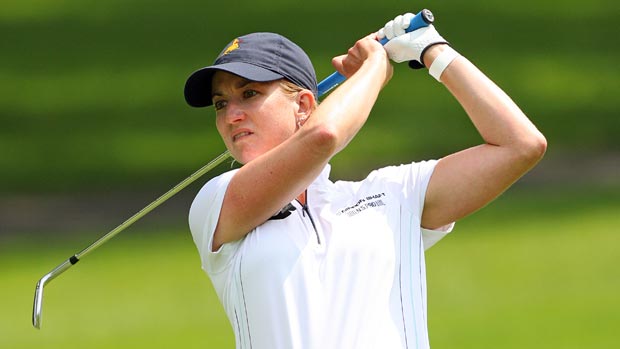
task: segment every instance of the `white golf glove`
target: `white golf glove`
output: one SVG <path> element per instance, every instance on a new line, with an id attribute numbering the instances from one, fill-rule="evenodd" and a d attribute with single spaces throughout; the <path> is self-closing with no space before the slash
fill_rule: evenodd
<path id="1" fill-rule="evenodd" d="M 422 60 L 423 55 L 426 49 L 433 45 L 437 44 L 448 43 L 445 39 L 441 37 L 432 24 L 409 33 L 405 33 L 405 29 L 409 27 L 410 22 L 415 15 L 411 13 L 397 16 L 394 20 L 387 22 L 384 27 L 377 32 L 377 38 L 380 40 L 386 37 L 389 41 L 384 45 L 390 59 L 397 63 L 408 61 L 411 68 L 418 69 L 424 67 Z"/>

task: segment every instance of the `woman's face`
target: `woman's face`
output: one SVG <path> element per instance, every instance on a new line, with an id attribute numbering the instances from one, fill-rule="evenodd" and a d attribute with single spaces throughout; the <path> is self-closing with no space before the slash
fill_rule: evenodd
<path id="1" fill-rule="evenodd" d="M 254 82 L 226 72 L 218 71 L 213 75 L 212 92 L 213 105 L 216 111 L 216 126 L 227 148 L 238 162 L 244 164 L 252 160 L 281 143 L 288 138 L 296 131 L 297 125 L 295 117 L 296 103 L 294 99 L 284 94 L 279 81 L 263 82 Z"/>

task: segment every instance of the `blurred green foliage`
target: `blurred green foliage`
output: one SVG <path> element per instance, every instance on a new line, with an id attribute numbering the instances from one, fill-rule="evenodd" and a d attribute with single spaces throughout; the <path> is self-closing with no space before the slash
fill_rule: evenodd
<path id="1" fill-rule="evenodd" d="M 616 18 L 620 5 L 612 0 L 601 0 L 583 4 L 571 1 L 500 3 L 488 1 L 392 2 L 327 1 L 295 2 L 276 0 L 259 2 L 243 0 L 228 4 L 189 0 L 178 2 L 155 0 L 109 0 L 100 2 L 24 0 L 5 3 L 0 14 L 1 41 L 0 130 L 0 178 L 4 193 L 141 188 L 167 186 L 225 150 L 213 126 L 212 109 L 189 109 L 181 95 L 186 77 L 194 70 L 210 63 L 225 44 L 235 37 L 251 31 L 277 31 L 300 43 L 314 61 L 319 79 L 331 73 L 330 58 L 346 51 L 357 38 L 377 29 L 396 14 L 428 7 L 434 11 L 438 29 L 459 50 L 497 81 L 523 108 L 549 139 L 549 154 L 579 150 L 591 153 L 620 151 L 616 135 L 620 129 L 618 48 Z M 424 71 L 412 71 L 400 64 L 390 85 L 384 90 L 368 124 L 348 149 L 334 159 L 334 175 L 354 177 L 378 165 L 440 156 L 480 142 L 477 134 L 450 95 Z"/>

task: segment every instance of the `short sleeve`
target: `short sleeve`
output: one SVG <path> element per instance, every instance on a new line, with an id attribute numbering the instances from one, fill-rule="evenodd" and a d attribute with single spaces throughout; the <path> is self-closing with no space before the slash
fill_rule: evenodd
<path id="1" fill-rule="evenodd" d="M 214 232 L 217 225 L 225 194 L 230 181 L 237 170 L 232 170 L 212 179 L 204 185 L 195 198 L 191 206 L 189 214 L 189 226 L 195 244 L 201 257 L 202 268 L 210 274 L 219 272 L 229 263 L 235 247 L 237 243 L 228 243 L 221 246 L 220 249 L 214 252 L 212 251 L 213 237 Z"/>
<path id="2" fill-rule="evenodd" d="M 415 162 L 410 164 L 397 166 L 392 166 L 381 169 L 375 174 L 387 182 L 388 186 L 392 186 L 394 192 L 398 192 L 400 195 L 401 205 L 421 221 L 422 214 L 427 188 L 438 160 L 430 160 L 428 161 Z M 423 241 L 424 249 L 427 250 L 453 230 L 454 222 L 438 229 L 430 230 L 420 227 Z"/>

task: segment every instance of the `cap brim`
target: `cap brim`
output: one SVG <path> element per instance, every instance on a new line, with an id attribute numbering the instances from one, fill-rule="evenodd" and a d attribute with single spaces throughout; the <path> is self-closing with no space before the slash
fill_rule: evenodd
<path id="1" fill-rule="evenodd" d="M 282 75 L 261 67 L 247 63 L 239 62 L 231 62 L 202 68 L 192 73 L 186 82 L 184 92 L 186 102 L 193 107 L 204 107 L 212 105 L 212 78 L 214 73 L 219 70 L 228 72 L 239 76 L 249 80 L 261 82 L 272 81 L 283 78 Z"/>

